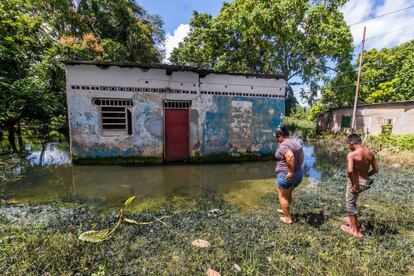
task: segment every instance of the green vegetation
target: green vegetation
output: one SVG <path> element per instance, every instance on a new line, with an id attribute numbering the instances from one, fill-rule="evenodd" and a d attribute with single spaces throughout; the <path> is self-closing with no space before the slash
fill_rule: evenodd
<path id="1" fill-rule="evenodd" d="M 198 155 L 190 158 L 190 162 L 193 163 L 207 164 L 210 163 L 235 163 L 249 161 L 257 161 L 272 160 L 274 159 L 274 155 L 273 153 L 260 155 L 255 153 L 224 153 L 222 154 L 214 154 L 206 156 L 202 156 Z"/>
<path id="2" fill-rule="evenodd" d="M 395 152 L 400 151 L 410 151 L 414 150 L 414 135 L 410 134 L 402 135 L 394 135 L 380 134 L 382 135 L 370 136 L 367 142 L 371 145 L 373 149 L 379 151 L 383 149 L 391 149 L 395 151 Z"/>
<path id="3" fill-rule="evenodd" d="M 184 274 L 205 273 L 209 267 L 226 275 L 237 274 L 234 264 L 239 265 L 243 274 L 300 274 L 305 275 L 352 274 L 392 275 L 413 273 L 412 260 L 414 256 L 413 248 L 414 214 L 414 175 L 412 170 L 397 171 L 384 167 L 375 179 L 375 185 L 360 198 L 361 220 L 368 237 L 361 241 L 344 234 L 339 228 L 344 210 L 345 171 L 334 169 L 331 163 L 330 173 L 325 175 L 318 189 L 300 189 L 295 193 L 293 210 L 295 225 L 285 225 L 279 221 L 275 208 L 277 197 L 273 189 L 264 189 L 259 200 L 261 207 L 249 212 L 242 212 L 238 206 L 226 201 L 223 196 L 212 191 L 205 191 L 183 202 L 168 201 L 158 205 L 152 205 L 139 213 L 131 214 L 132 219 L 143 222 L 153 221 L 154 217 L 169 216 L 164 222 L 145 225 L 121 225 L 111 239 L 99 244 L 86 243 L 78 240 L 78 234 L 86 230 L 107 228 L 117 221 L 116 213 L 102 213 L 81 204 L 73 207 L 49 207 L 47 214 L 60 214 L 58 218 L 32 224 L 13 222 L 12 209 L 26 208 L 34 209 L 42 206 L 0 206 L 1 233 L 0 272 L 11 274 L 93 274 L 97 275 L 142 274 Z M 191 241 L 199 238 L 207 240 L 212 244 L 209 248 L 199 249 L 191 246 Z M 219 216 L 209 216 L 209 209 L 218 208 L 222 211 Z M 273 187 L 274 183 L 266 180 L 254 184 Z"/>
<path id="4" fill-rule="evenodd" d="M 414 151 L 414 135 L 412 134 L 396 135 L 390 134 L 370 135 L 366 137 L 364 134 L 359 135 L 362 137 L 364 145 L 376 151 L 387 150 L 393 150 L 394 152 L 403 151 Z M 344 146 L 347 134 L 335 134 L 325 133 L 318 137 L 318 140 L 324 144 L 331 145 L 338 143 L 338 141 L 343 142 Z"/>
<path id="5" fill-rule="evenodd" d="M 288 129 L 298 135 L 303 139 L 306 140 L 310 138 L 315 137 L 316 133 L 316 125 L 313 110 L 313 108 L 308 109 L 305 107 L 297 106 L 292 109 L 291 114 L 283 119 L 283 124 L 288 127 Z"/>
<path id="6" fill-rule="evenodd" d="M 97 243 L 102 242 L 110 238 L 115 231 L 124 223 L 128 223 L 138 225 L 140 224 L 136 221 L 132 219 L 126 218 L 125 214 L 130 204 L 135 200 L 135 196 L 132 197 L 128 198 L 124 204 L 124 208 L 119 210 L 118 216 L 118 220 L 115 226 L 111 229 L 107 229 L 96 231 L 98 230 L 92 230 L 82 233 L 79 237 L 80 240 L 90 242 Z"/>
<path id="7" fill-rule="evenodd" d="M 378 103 L 402 101 L 412 100 L 414 97 L 414 71 L 412 70 L 414 63 L 414 40 L 389 48 L 385 48 L 381 50 L 374 49 L 364 52 L 364 60 L 361 78 L 362 83 L 360 97 L 360 103 Z M 359 61 L 357 60 L 354 66 L 341 67 L 337 75 L 330 83 L 326 85 L 322 91 L 322 103 L 332 107 L 351 106 L 353 102 L 353 98 L 355 91 L 356 69 Z"/>
<path id="8" fill-rule="evenodd" d="M 7 137 L 7 142 L 2 145 L 15 152 L 24 150 L 25 138 L 29 140 L 30 135 L 43 143 L 61 137 L 61 133 L 67 133 L 66 116 L 65 76 L 63 61 L 74 60 L 134 61 L 148 63 L 160 62 L 163 57 L 163 51 L 160 46 L 164 40 L 163 23 L 159 17 L 148 14 L 141 6 L 130 0 L 105 1 L 101 0 L 82 0 L 78 1 L 62 0 L 33 1 L 15 0 L 5 0 L 0 3 L 0 141 Z"/>
<path id="9" fill-rule="evenodd" d="M 72 161 L 74 164 L 83 165 L 158 165 L 163 164 L 163 157 L 156 157 L 150 156 L 144 157 L 134 156 L 132 157 L 106 157 L 84 158 L 73 158 Z"/>
<path id="10" fill-rule="evenodd" d="M 375 152 L 378 159 L 397 168 L 402 167 L 409 168 L 414 166 L 414 135 L 410 134 L 402 135 L 382 134 L 378 135 L 370 135 L 366 138 L 362 133 L 361 135 L 364 145 Z M 335 134 L 325 133 L 317 137 L 317 142 L 319 146 L 323 145 L 331 149 L 334 155 L 337 151 L 333 149 L 337 147 L 341 148 L 345 147 L 346 134 Z"/>
<path id="11" fill-rule="evenodd" d="M 351 62 L 353 49 L 351 32 L 343 18 L 343 14 L 338 10 L 346 1 L 320 1 L 314 2 L 306 0 L 280 0 L 276 1 L 254 0 L 237 0 L 224 4 L 218 16 L 214 18 L 208 14 L 194 12 L 190 24 L 191 28 L 189 34 L 172 53 L 170 60 L 174 63 L 226 71 L 250 73 L 279 74 L 294 85 L 292 78 L 299 77 L 310 87 L 310 91 L 303 91 L 303 95 L 311 105 L 315 101 L 320 81 L 325 80 L 328 72 L 333 69 L 328 66 L 331 62 L 336 66 L 343 66 Z M 288 87 L 288 107 L 295 103 L 290 98 L 294 97 L 292 90 Z"/>
<path id="12" fill-rule="evenodd" d="M 299 131 L 299 136 L 306 140 L 307 139 L 315 136 L 315 129 L 316 125 L 314 121 L 312 121 L 304 119 L 300 119 L 289 117 L 285 117 L 283 121 L 283 124 L 287 126 L 289 130 L 291 130 L 294 132 Z"/>

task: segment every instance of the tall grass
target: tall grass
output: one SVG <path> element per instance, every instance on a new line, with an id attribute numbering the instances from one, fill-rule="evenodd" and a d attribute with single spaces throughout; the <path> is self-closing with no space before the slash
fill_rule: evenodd
<path id="1" fill-rule="evenodd" d="M 73 208 L 69 216 L 55 216 L 56 219 L 37 225 L 17 224 L 3 215 L 6 209 L 11 212 L 10 206 L 0 207 L 0 243 L 0 273 L 14 275 L 37 274 L 75 274 L 114 275 L 147 274 L 185 275 L 204 274 L 209 267 L 226 275 L 236 275 L 235 263 L 240 267 L 243 275 L 258 274 L 273 275 L 277 274 L 322 275 L 392 275 L 413 273 L 414 243 L 414 172 L 410 170 L 399 170 L 383 168 L 375 180 L 374 186 L 363 194 L 359 202 L 360 220 L 368 237 L 363 241 L 354 239 L 340 230 L 341 218 L 344 214 L 344 197 L 346 173 L 332 164 L 317 189 L 303 189 L 295 192 L 292 211 L 295 224 L 287 225 L 280 222 L 276 210 L 277 197 L 275 192 L 266 193 L 261 199 L 262 208 L 245 214 L 238 206 L 226 202 L 221 194 L 206 190 L 183 203 L 176 204 L 174 199 L 130 216 L 137 221 L 150 221 L 155 216 L 172 216 L 161 223 L 137 226 L 122 226 L 112 239 L 98 245 L 78 241 L 77 234 L 93 227 L 100 229 L 107 227 L 116 220 L 115 216 L 105 215 L 85 207 Z M 191 241 L 198 238 L 205 239 L 212 243 L 209 248 L 202 249 L 191 247 Z M 222 212 L 220 216 L 209 216 L 207 211 L 218 207 Z M 48 206 L 48 212 L 59 214 L 61 208 Z"/>

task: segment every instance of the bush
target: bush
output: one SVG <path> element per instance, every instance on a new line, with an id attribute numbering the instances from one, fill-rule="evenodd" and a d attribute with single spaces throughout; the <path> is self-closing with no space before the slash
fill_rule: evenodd
<path id="1" fill-rule="evenodd" d="M 385 134 L 381 134 L 376 136 L 371 136 L 368 142 L 372 148 L 379 151 L 379 150 L 386 149 L 391 149 L 396 151 L 403 150 L 414 150 L 414 134 L 396 135 Z"/>
<path id="2" fill-rule="evenodd" d="M 304 119 L 298 119 L 290 117 L 285 117 L 283 122 L 286 127 L 293 132 L 298 131 L 300 132 L 300 136 L 305 140 L 314 136 L 315 136 L 316 124 L 315 122 Z"/>

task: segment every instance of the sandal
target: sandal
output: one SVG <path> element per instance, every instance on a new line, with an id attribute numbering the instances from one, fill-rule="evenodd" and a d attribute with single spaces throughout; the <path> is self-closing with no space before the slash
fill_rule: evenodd
<path id="1" fill-rule="evenodd" d="M 345 224 L 349 226 L 351 226 L 350 220 L 349 216 L 347 216 L 342 219 Z M 359 223 L 357 227 L 358 231 L 361 231 L 363 229 L 361 225 Z"/>
<path id="2" fill-rule="evenodd" d="M 358 230 L 359 231 L 354 231 L 351 226 L 344 224 L 342 226 L 341 224 L 341 229 L 345 232 L 352 235 L 356 238 L 357 238 L 361 239 L 365 237 L 364 234 L 363 234 Z"/>

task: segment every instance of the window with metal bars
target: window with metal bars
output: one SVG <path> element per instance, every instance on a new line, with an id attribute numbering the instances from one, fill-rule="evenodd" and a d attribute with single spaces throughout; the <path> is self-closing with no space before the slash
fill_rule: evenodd
<path id="1" fill-rule="evenodd" d="M 102 134 L 106 136 L 118 135 L 125 134 L 132 135 L 132 117 L 131 108 L 133 105 L 132 100 L 128 99 L 116 99 L 104 98 L 95 99 L 95 104 L 100 106 L 101 118 Z"/>
<path id="2" fill-rule="evenodd" d="M 189 109 L 191 106 L 191 101 L 174 101 L 168 100 L 170 101 L 164 101 L 164 108 L 171 109 Z"/>

